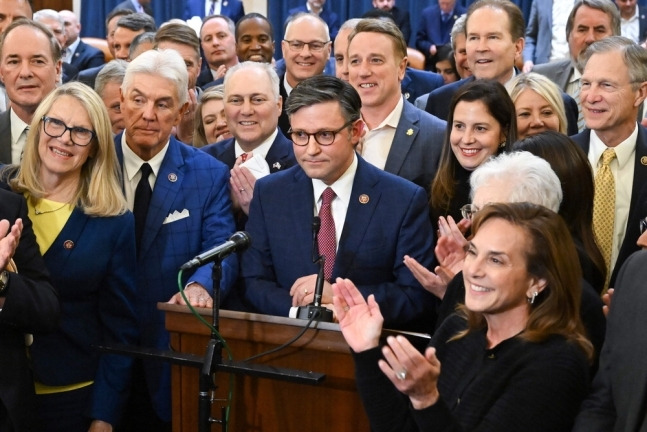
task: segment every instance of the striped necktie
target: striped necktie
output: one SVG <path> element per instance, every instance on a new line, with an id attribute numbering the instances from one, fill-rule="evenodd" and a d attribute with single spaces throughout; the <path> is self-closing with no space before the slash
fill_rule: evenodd
<path id="1" fill-rule="evenodd" d="M 330 283 L 336 256 L 336 231 L 331 209 L 331 204 L 336 195 L 332 189 L 328 186 L 322 194 L 322 204 L 319 212 L 319 216 L 321 221 L 321 227 L 317 238 L 319 246 L 319 251 L 320 255 L 325 256 L 324 275 L 326 280 Z"/>

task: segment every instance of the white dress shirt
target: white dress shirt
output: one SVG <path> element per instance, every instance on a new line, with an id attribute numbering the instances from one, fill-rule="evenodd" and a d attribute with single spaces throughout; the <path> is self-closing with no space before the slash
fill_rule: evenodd
<path id="1" fill-rule="evenodd" d="M 349 167 L 341 177 L 331 185 L 326 185 L 323 181 L 316 179 L 312 179 L 314 198 L 314 216 L 318 216 L 322 203 L 322 194 L 327 187 L 331 187 L 336 195 L 331 204 L 331 211 L 335 224 L 337 250 L 343 229 L 351 194 L 358 163 L 356 154 L 354 156 L 353 161 Z"/>
<path id="2" fill-rule="evenodd" d="M 128 207 L 132 212 L 134 205 L 134 201 L 135 191 L 141 177 L 141 173 L 140 168 L 143 163 L 147 163 L 151 166 L 152 174 L 149 178 L 149 182 L 152 191 L 153 189 L 162 163 L 170 142 L 167 142 L 161 151 L 148 161 L 144 161 L 130 149 L 126 142 L 126 134 L 124 130 L 121 141 L 121 146 L 123 154 L 123 166 L 124 190 L 126 197 Z"/>
<path id="3" fill-rule="evenodd" d="M 637 43 L 640 43 L 640 32 L 639 11 L 639 7 L 640 6 L 636 5 L 634 15 L 628 19 L 621 18 L 621 35 L 630 39 Z"/>
<path id="4" fill-rule="evenodd" d="M 383 170 L 394 139 L 395 133 L 403 111 L 404 103 L 404 99 L 400 98 L 394 109 L 378 126 L 371 130 L 367 131 L 365 135 L 362 139 L 362 145 L 361 154 L 364 159 L 373 165 Z"/>
<path id="5" fill-rule="evenodd" d="M 11 136 L 11 158 L 13 164 L 20 164 L 26 140 L 27 131 L 24 129 L 29 126 L 29 125 L 19 118 L 15 112 L 10 108 Z"/>

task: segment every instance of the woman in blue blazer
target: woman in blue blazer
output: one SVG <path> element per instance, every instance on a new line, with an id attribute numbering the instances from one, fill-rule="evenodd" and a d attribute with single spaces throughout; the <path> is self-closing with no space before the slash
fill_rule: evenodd
<path id="1" fill-rule="evenodd" d="M 109 430 L 117 422 L 128 388 L 131 358 L 98 352 L 98 345 L 132 344 L 137 342 L 137 326 L 134 312 L 136 255 L 133 215 L 129 212 L 120 186 L 118 165 L 107 112 L 100 98 L 87 86 L 77 83 L 69 83 L 58 88 L 43 101 L 35 112 L 25 146 L 22 162 L 10 184 L 13 189 L 27 196 L 29 217 L 32 221 L 37 241 L 51 275 L 52 283 L 59 293 L 61 306 L 61 322 L 54 334 L 35 336 L 31 350 L 37 393 L 37 415 L 40 421 L 39 431 L 90 431 Z"/>

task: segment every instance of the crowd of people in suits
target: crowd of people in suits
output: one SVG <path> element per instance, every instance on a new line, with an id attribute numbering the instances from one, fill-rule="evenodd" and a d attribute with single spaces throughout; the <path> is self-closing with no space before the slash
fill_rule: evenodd
<path id="1" fill-rule="evenodd" d="M 376 0 L 366 16 L 341 22 L 326 1 L 310 1 L 290 11 L 278 48 L 270 20 L 258 12 L 245 13 L 241 1 L 187 1 L 184 16 L 157 26 L 147 0 L 125 0 L 106 17 L 108 57 L 81 39 L 82 25 L 73 11 L 34 10 L 29 0 L 0 0 L 0 75 L 5 106 L 0 116 L 0 343 L 5 349 L 0 396 L 0 431 L 171 431 L 171 375 L 168 363 L 97 351 L 96 346 L 127 345 L 163 350 L 171 343 L 158 302 L 213 307 L 214 291 L 210 265 L 178 274 L 183 263 L 245 229 L 252 241 L 248 250 L 224 258 L 220 286 L 222 308 L 289 317 L 316 301 L 314 291 L 323 255 L 321 305 L 332 310 L 355 359 L 357 386 L 373 431 L 432 430 L 642 431 L 647 421 L 647 369 L 640 360 L 647 346 L 635 329 L 645 324 L 640 277 L 647 265 L 647 147 L 643 108 L 647 93 L 647 54 L 642 9 L 632 0 L 585 0 L 533 3 L 528 23 L 517 5 L 507 0 L 477 0 L 465 8 L 451 0 L 424 9 L 415 34 L 408 13 L 392 0 Z M 422 353 L 402 336 L 381 339 L 382 328 L 430 333 L 430 344 Z M 425 71 L 409 66 L 410 42 L 425 55 Z"/>

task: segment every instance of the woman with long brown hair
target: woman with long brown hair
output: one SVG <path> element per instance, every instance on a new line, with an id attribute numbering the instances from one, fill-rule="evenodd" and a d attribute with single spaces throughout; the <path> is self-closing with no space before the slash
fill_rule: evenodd
<path id="1" fill-rule="evenodd" d="M 404 336 L 388 337 L 386 345 L 380 348 L 382 320 L 378 305 L 370 295 L 366 302 L 351 281 L 339 279 L 333 287 L 335 309 L 343 335 L 355 354 L 357 387 L 374 431 L 441 431 L 454 430 L 477 431 L 570 431 L 581 402 L 588 389 L 588 362 L 592 354 L 592 346 L 585 337 L 579 316 L 580 290 L 572 288 L 579 285 L 581 276 L 576 250 L 562 217 L 544 207 L 527 203 L 487 205 L 475 215 L 472 226 L 474 236 L 469 243 L 463 274 L 466 292 L 462 313 L 448 318 L 436 332 L 423 355 Z"/>

